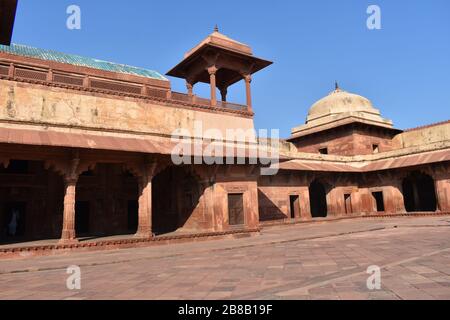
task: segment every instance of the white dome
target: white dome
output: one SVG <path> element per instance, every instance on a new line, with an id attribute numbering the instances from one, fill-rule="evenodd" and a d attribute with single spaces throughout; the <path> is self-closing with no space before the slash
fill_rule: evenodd
<path id="1" fill-rule="evenodd" d="M 379 111 L 373 107 L 372 103 L 367 98 L 351 93 L 342 90 L 338 88 L 325 97 L 313 104 L 308 113 L 307 122 L 330 115 L 335 115 L 345 113 L 350 113 L 361 112 L 376 115 L 380 115 Z"/>
<path id="2" fill-rule="evenodd" d="M 379 110 L 373 106 L 370 100 L 362 96 L 341 90 L 336 83 L 336 89 L 328 95 L 314 103 L 309 110 L 306 122 L 306 124 L 300 126 L 292 129 L 292 134 L 296 135 L 319 130 L 323 130 L 353 122 L 360 122 L 372 125 L 389 128 L 393 128 L 392 121 L 382 117 Z"/>

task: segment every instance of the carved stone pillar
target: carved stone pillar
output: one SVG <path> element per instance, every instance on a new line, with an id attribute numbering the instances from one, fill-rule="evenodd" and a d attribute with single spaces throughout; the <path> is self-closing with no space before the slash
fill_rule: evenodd
<path id="1" fill-rule="evenodd" d="M 142 238 L 150 238 L 153 236 L 152 227 L 152 181 L 155 174 L 156 162 L 148 163 L 144 164 L 143 172 L 139 179 L 139 184 L 140 194 L 138 202 L 139 203 L 138 216 L 138 228 L 135 237 Z"/>
<path id="2" fill-rule="evenodd" d="M 76 238 L 75 225 L 75 210 L 76 194 L 76 190 L 77 178 L 70 177 L 64 179 L 65 181 L 64 209 L 63 216 L 63 226 L 61 238 L 59 243 L 66 243 L 77 242 Z"/>
<path id="3" fill-rule="evenodd" d="M 12 62 L 9 67 L 8 74 L 9 77 L 12 78 L 15 76 L 15 66 Z"/>
<path id="4" fill-rule="evenodd" d="M 62 233 L 60 243 L 64 244 L 77 242 L 76 236 L 75 225 L 76 214 L 75 210 L 76 196 L 76 187 L 79 175 L 80 163 L 79 151 L 75 150 L 72 152 L 72 156 L 70 162 L 66 162 L 61 165 L 60 169 L 63 174 L 65 186 L 64 201 L 63 222 Z"/>
<path id="5" fill-rule="evenodd" d="M 223 102 L 226 102 L 227 100 L 227 88 L 222 88 L 220 91 L 221 94 L 221 98 Z"/>
<path id="6" fill-rule="evenodd" d="M 244 77 L 246 88 L 246 101 L 247 107 L 249 112 L 252 112 L 252 103 L 251 92 L 251 88 L 252 76 L 248 74 L 249 75 L 244 75 Z"/>
<path id="7" fill-rule="evenodd" d="M 216 90 L 216 74 L 218 70 L 215 66 L 211 66 L 213 67 L 208 68 L 208 72 L 210 76 L 211 97 L 211 106 L 215 107 L 217 105 Z"/>
<path id="8" fill-rule="evenodd" d="M 438 210 L 441 212 L 450 212 L 450 179 L 447 179 L 443 178 L 445 179 L 440 179 L 435 181 L 436 189 L 436 194 Z"/>
<path id="9" fill-rule="evenodd" d="M 193 84 L 189 82 L 186 82 L 186 87 L 188 92 L 188 96 L 192 97 L 193 95 Z"/>

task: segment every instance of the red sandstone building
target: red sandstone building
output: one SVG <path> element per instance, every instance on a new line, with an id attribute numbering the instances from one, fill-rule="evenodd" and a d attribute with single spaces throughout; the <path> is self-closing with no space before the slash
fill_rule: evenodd
<path id="1" fill-rule="evenodd" d="M 172 137 L 175 130 L 185 128 L 193 134 L 182 139 L 205 146 L 210 138 L 194 131 L 195 123 L 201 122 L 204 130 L 252 130 L 254 110 L 251 98 L 251 76 L 272 63 L 254 55 L 250 47 L 229 38 L 216 30 L 187 54 L 167 75 L 186 79 L 188 94 L 173 92 L 168 79 L 154 71 L 19 45 L 0 46 L 0 248 L 5 251 L 11 244 L 28 246 L 27 241 L 55 239 L 62 246 L 81 246 L 78 240 L 119 235 L 134 241 L 154 241 L 162 238 L 257 232 L 261 224 L 277 221 L 308 221 L 313 219 L 420 212 L 450 212 L 450 121 L 406 131 L 395 129 L 366 98 L 343 91 L 339 87 L 311 107 L 305 124 L 293 129 L 291 137 L 279 145 L 280 169 L 275 176 L 261 176 L 258 164 L 251 161 L 250 148 L 260 148 L 260 139 L 255 136 L 218 142 L 244 151 L 246 164 L 173 164 L 171 156 L 178 141 Z M 244 82 L 248 103 L 241 105 L 227 101 L 227 88 L 240 81 Z M 210 100 L 194 95 L 195 83 L 208 83 L 211 87 Z"/>

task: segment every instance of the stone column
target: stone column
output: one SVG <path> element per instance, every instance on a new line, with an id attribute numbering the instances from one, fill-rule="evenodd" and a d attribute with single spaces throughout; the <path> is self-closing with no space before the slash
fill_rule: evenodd
<path id="1" fill-rule="evenodd" d="M 211 97 L 211 106 L 215 107 L 217 105 L 216 90 L 216 73 L 218 70 L 215 66 L 211 66 L 213 67 L 208 68 L 208 72 L 210 76 Z"/>
<path id="2" fill-rule="evenodd" d="M 436 180 L 435 184 L 436 188 L 436 196 L 437 200 L 438 210 L 442 212 L 450 212 L 450 179 L 438 179 L 440 180 Z"/>
<path id="3" fill-rule="evenodd" d="M 67 244 L 65 243 L 77 242 L 76 238 L 75 227 L 75 212 L 76 194 L 76 190 L 77 178 L 70 177 L 72 178 L 65 178 L 65 190 L 64 201 L 63 224 L 62 234 L 61 236 L 60 243 Z"/>
<path id="4" fill-rule="evenodd" d="M 139 184 L 140 194 L 138 202 L 139 206 L 138 211 L 138 228 L 135 237 L 142 238 L 150 238 L 153 236 L 152 227 L 152 182 L 156 165 L 156 163 L 149 163 L 144 166 L 143 174 L 139 180 Z"/>
<path id="5" fill-rule="evenodd" d="M 246 95 L 247 107 L 249 112 L 252 112 L 252 103 L 251 92 L 251 88 L 252 76 L 250 75 L 244 75 L 245 82 L 246 88 Z"/>
<path id="6" fill-rule="evenodd" d="M 207 180 L 200 181 L 201 190 L 203 193 L 203 198 L 204 208 L 203 206 L 204 214 L 204 221 L 207 226 L 206 228 L 211 231 L 216 231 L 217 229 L 214 208 L 214 198 L 213 191 L 214 187 L 210 180 L 206 179 Z"/>
<path id="7" fill-rule="evenodd" d="M 15 75 L 15 66 L 12 62 L 9 67 L 8 73 L 8 77 L 13 78 Z"/>
<path id="8" fill-rule="evenodd" d="M 193 84 L 189 82 L 186 82 L 186 87 L 188 92 L 188 96 L 191 97 L 193 96 Z"/>
<path id="9" fill-rule="evenodd" d="M 220 90 L 221 96 L 222 101 L 225 102 L 227 101 L 227 88 L 224 88 Z"/>

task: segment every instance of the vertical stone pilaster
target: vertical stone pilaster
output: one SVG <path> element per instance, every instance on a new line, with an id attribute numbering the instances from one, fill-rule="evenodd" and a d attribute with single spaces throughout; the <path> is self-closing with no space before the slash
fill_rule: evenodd
<path id="1" fill-rule="evenodd" d="M 215 107 L 217 105 L 216 88 L 216 74 L 218 70 L 215 66 L 211 66 L 213 67 L 208 68 L 208 72 L 210 76 L 211 97 L 211 106 Z"/>
<path id="2" fill-rule="evenodd" d="M 244 76 L 246 89 L 246 101 L 247 107 L 249 112 L 252 112 L 252 103 L 251 90 L 251 86 L 252 78 L 250 74 Z"/>
<path id="3" fill-rule="evenodd" d="M 437 179 L 435 182 L 438 210 L 442 212 L 450 212 L 450 179 Z"/>
<path id="4" fill-rule="evenodd" d="M 75 225 L 75 212 L 76 194 L 76 190 L 77 178 L 72 177 L 70 178 L 65 178 L 65 188 L 64 201 L 63 224 L 62 233 L 60 243 L 67 244 L 65 243 L 77 242 L 76 238 Z"/>
<path id="5" fill-rule="evenodd" d="M 152 181 L 155 174 L 157 162 L 146 162 L 144 165 L 142 174 L 139 179 L 139 183 L 140 195 L 138 201 L 139 208 L 138 209 L 138 228 L 135 237 L 140 238 L 149 238 L 153 237 L 152 222 Z"/>
<path id="6" fill-rule="evenodd" d="M 140 178 L 139 187 L 141 192 L 139 198 L 138 202 L 139 206 L 138 213 L 138 227 L 137 232 L 135 236 L 141 238 L 146 238 L 152 236 L 152 177 L 144 176 Z"/>

